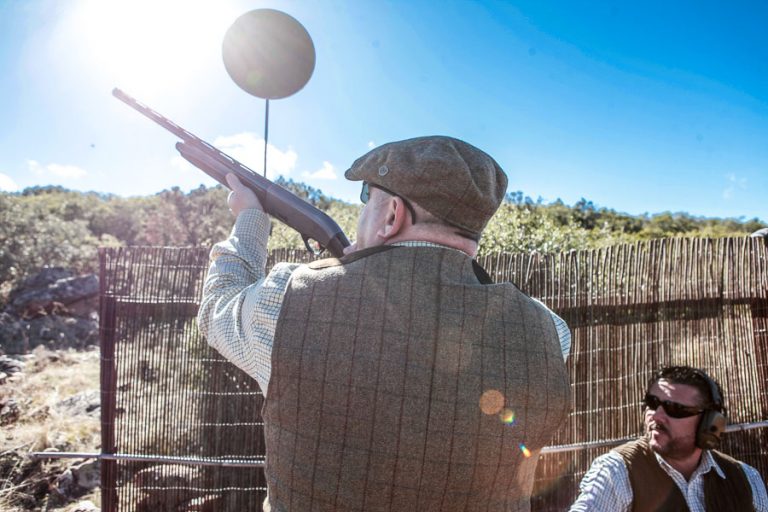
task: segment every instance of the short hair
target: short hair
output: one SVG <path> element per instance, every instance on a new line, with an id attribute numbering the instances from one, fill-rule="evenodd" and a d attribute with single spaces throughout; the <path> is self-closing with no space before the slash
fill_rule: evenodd
<path id="1" fill-rule="evenodd" d="M 722 389 L 719 383 L 713 379 L 702 370 L 688 366 L 668 366 L 656 371 L 648 382 L 647 391 L 661 379 L 677 384 L 689 385 L 696 388 L 705 401 L 704 407 L 708 409 L 725 413 L 725 409 L 723 403 L 723 394 Z M 719 400 L 712 396 L 712 385 L 716 388 Z"/>
<path id="2" fill-rule="evenodd" d="M 446 220 L 441 219 L 428 211 L 416 203 L 414 203 L 419 209 L 419 223 L 423 223 L 436 224 L 452 228 L 454 234 L 459 236 L 479 243 L 481 237 L 481 233 L 474 233 L 463 228 Z M 416 223 L 414 217 L 414 224 Z"/>

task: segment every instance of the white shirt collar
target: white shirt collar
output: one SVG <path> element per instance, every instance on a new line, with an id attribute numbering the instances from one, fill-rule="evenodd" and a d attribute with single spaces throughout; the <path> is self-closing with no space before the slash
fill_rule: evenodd
<path id="1" fill-rule="evenodd" d="M 707 473 L 711 470 L 714 469 L 720 477 L 720 478 L 725 479 L 726 477 L 723 471 L 717 463 L 712 455 L 710 450 L 703 450 L 700 462 L 698 466 L 691 476 L 691 481 L 698 477 Z M 679 474 L 679 472 L 674 468 L 657 453 L 654 450 L 654 454 L 661 467 L 668 473 L 673 471 Z"/>

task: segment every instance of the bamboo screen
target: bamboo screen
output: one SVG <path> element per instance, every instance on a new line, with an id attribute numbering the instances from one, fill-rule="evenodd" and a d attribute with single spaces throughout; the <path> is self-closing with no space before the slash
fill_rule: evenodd
<path id="1" fill-rule="evenodd" d="M 731 423 L 749 423 L 768 420 L 768 251 L 760 239 L 669 239 L 601 249 L 549 255 L 499 254 L 479 261 L 497 282 L 509 280 L 548 305 L 569 323 L 574 339 L 568 365 L 572 381 L 573 412 L 551 444 L 564 445 L 631 438 L 642 432 L 641 398 L 653 369 L 670 364 L 688 364 L 705 369 L 722 384 Z M 254 381 L 209 349 L 196 330 L 194 320 L 207 263 L 207 249 L 122 248 L 101 250 L 103 452 L 145 460 L 103 460 L 102 478 L 103 510 L 183 510 L 195 503 L 216 510 L 260 510 L 265 484 L 260 466 L 264 452 L 260 414 L 262 397 Z M 543 454 L 538 465 L 533 510 L 566 510 L 590 461 L 610 448 L 604 447 Z M 768 432 L 763 428 L 727 434 L 723 450 L 768 474 Z M 303 251 L 277 251 L 271 254 L 268 267 L 276 261 L 308 261 Z"/>
<path id="2" fill-rule="evenodd" d="M 562 445 L 635 437 L 642 432 L 641 400 L 652 372 L 662 366 L 682 363 L 704 369 L 722 385 L 730 423 L 746 424 L 768 420 L 768 253 L 763 239 L 694 239 L 674 238 L 594 250 L 547 255 L 496 255 L 481 261 L 496 281 L 511 280 L 532 296 L 539 298 L 566 320 L 574 336 L 568 367 L 572 382 L 572 414 L 551 444 Z M 578 484 L 592 460 L 610 448 L 606 447 L 542 455 L 537 472 L 537 491 L 533 509 L 557 511 L 567 509 L 577 493 Z M 768 474 L 768 431 L 764 428 L 726 434 L 722 450 L 756 467 L 764 477 Z"/>

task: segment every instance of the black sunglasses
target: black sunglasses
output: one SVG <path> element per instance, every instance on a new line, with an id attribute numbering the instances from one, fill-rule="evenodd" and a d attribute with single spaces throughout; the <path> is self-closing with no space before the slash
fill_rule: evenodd
<path id="1" fill-rule="evenodd" d="M 409 201 L 403 197 L 381 186 L 364 181 L 363 181 L 360 195 L 360 199 L 363 204 L 367 204 L 370 198 L 370 188 L 377 188 L 392 196 L 399 197 L 403 200 L 404 204 L 411 214 L 412 218 L 412 224 L 416 224 L 416 216 L 415 211 L 413 207 Z"/>
<path id="2" fill-rule="evenodd" d="M 360 195 L 360 200 L 363 204 L 367 204 L 370 198 L 370 189 L 371 185 L 368 182 L 364 181 L 362 183 L 362 187 Z"/>
<path id="3" fill-rule="evenodd" d="M 706 410 L 698 407 L 684 405 L 674 402 L 666 400 L 662 400 L 651 394 L 646 394 L 644 398 L 644 404 L 647 408 L 655 411 L 659 406 L 663 406 L 665 412 L 669 417 L 679 419 L 694 416 L 700 414 Z"/>

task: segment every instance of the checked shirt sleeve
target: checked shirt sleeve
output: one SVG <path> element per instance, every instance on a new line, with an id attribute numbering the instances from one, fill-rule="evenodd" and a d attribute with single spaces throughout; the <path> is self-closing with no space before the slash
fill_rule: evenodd
<path id="1" fill-rule="evenodd" d="M 286 288 L 292 272 L 299 264 L 280 263 L 266 276 L 265 271 L 270 221 L 268 215 L 258 210 L 245 210 L 239 215 L 229 238 L 215 245 L 211 250 L 210 265 L 197 318 L 199 328 L 209 344 L 235 365 L 257 380 L 262 392 L 266 395 L 271 369 L 271 354 L 276 325 Z"/>
<path id="2" fill-rule="evenodd" d="M 562 355 L 564 360 L 567 361 L 571 348 L 571 332 L 566 322 L 541 301 L 535 298 L 531 297 L 531 299 L 542 307 L 547 310 L 551 317 L 555 326 L 558 336 Z"/>
<path id="3" fill-rule="evenodd" d="M 580 494 L 577 500 L 570 508 L 570 512 L 622 512 L 630 510 L 633 498 L 628 472 L 621 456 L 614 452 L 609 452 L 595 459 L 580 483 Z"/>
<path id="4" fill-rule="evenodd" d="M 764 481 L 758 471 L 754 468 L 744 463 L 740 464 L 745 473 L 752 489 L 753 500 L 753 504 L 756 512 L 768 512 L 768 495 Z"/>

